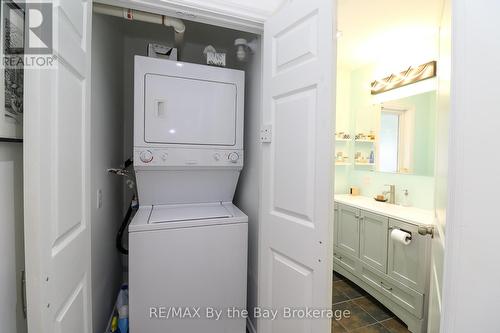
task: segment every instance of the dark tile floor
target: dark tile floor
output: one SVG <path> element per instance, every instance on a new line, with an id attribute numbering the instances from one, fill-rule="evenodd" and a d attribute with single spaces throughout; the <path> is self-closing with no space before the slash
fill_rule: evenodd
<path id="1" fill-rule="evenodd" d="M 333 278 L 333 293 L 332 297 L 334 310 L 342 310 L 342 313 L 347 310 L 350 315 L 337 320 L 332 320 L 332 333 L 339 333 L 349 332 L 358 333 L 408 333 L 407 327 L 390 311 L 363 290 L 338 273 L 334 273 Z"/>

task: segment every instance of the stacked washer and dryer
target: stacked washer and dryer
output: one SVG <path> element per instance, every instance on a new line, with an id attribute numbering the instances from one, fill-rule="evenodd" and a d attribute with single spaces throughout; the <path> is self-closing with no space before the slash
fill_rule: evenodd
<path id="1" fill-rule="evenodd" d="M 131 333 L 198 333 L 244 333 L 246 324 L 245 318 L 229 312 L 233 309 L 242 310 L 246 308 L 247 254 L 247 216 L 231 203 L 243 164 L 244 75 L 241 71 L 146 57 L 136 56 L 134 74 L 134 161 L 140 206 L 129 227 L 129 263 L 130 323 Z M 219 320 L 209 315 L 221 310 Z"/>

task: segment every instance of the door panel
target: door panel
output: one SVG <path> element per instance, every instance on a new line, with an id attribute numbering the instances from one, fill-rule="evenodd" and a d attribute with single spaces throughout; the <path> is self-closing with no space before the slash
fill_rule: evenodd
<path id="1" fill-rule="evenodd" d="M 334 204 L 334 248 L 338 247 L 338 226 L 337 228 L 339 221 L 339 204 L 335 203 Z"/>
<path id="2" fill-rule="evenodd" d="M 313 307 L 313 289 L 314 291 L 313 269 L 306 266 L 273 250 L 271 266 L 273 291 L 273 307 L 280 309 L 287 307 L 298 308 Z M 303 320 L 292 320 L 279 318 L 272 323 L 272 332 L 307 332 L 311 330 L 311 323 Z M 290 294 L 291 289 L 295 292 Z"/>
<path id="3" fill-rule="evenodd" d="M 338 248 L 351 255 L 355 257 L 359 257 L 359 239 L 360 235 L 359 218 L 359 209 L 344 205 L 339 205 L 339 209 L 338 213 L 339 217 L 338 222 L 336 224 L 338 236 Z"/>
<path id="4" fill-rule="evenodd" d="M 332 66 L 335 56 L 332 31 L 335 5 L 333 1 L 314 0 L 310 1 L 289 1 L 272 17 L 266 22 L 264 32 L 263 126 L 272 128 L 272 141 L 262 144 L 262 178 L 259 283 L 259 306 L 279 310 L 286 306 L 303 308 L 308 307 L 327 309 L 331 307 L 331 279 L 333 250 L 330 237 L 332 233 L 333 199 L 332 150 L 331 137 L 334 115 L 332 111 Z M 275 320 L 259 319 L 258 331 L 262 333 L 279 332 L 330 332 L 330 320 L 314 320 L 308 319 L 292 320 L 279 317 Z"/>
<path id="5" fill-rule="evenodd" d="M 293 92 L 284 96 L 275 98 L 271 116 L 275 122 L 274 136 L 273 140 L 275 141 L 273 174 L 274 182 L 274 193 L 273 197 L 275 214 L 287 215 L 288 220 L 313 227 L 314 219 L 314 182 L 315 166 L 314 155 L 315 143 L 314 139 L 316 98 L 316 88 L 309 88 L 305 90 Z M 297 160 L 297 156 L 302 157 Z"/>
<path id="6" fill-rule="evenodd" d="M 396 242 L 389 238 L 388 261 L 388 275 L 392 278 L 417 291 L 424 292 L 428 275 L 428 252 L 430 237 L 420 235 L 416 226 L 390 218 L 389 223 L 389 228 L 394 228 L 403 230 L 412 234 L 412 239 L 410 244 L 406 245 Z"/>
<path id="7" fill-rule="evenodd" d="M 389 219 L 387 217 L 363 211 L 361 211 L 360 224 L 360 259 L 364 262 L 381 271 L 381 272 L 386 273 L 387 263 L 387 249 L 388 227 L 388 223 Z"/>
<path id="8" fill-rule="evenodd" d="M 57 58 L 57 68 L 41 70 L 27 70 L 25 76 L 25 115 L 25 221 L 28 315 L 28 327 L 30 331 L 46 333 L 71 332 L 91 332 L 90 261 L 89 190 L 90 154 L 89 79 L 91 1 L 62 0 L 54 3 L 53 13 L 54 43 L 54 53 Z"/>

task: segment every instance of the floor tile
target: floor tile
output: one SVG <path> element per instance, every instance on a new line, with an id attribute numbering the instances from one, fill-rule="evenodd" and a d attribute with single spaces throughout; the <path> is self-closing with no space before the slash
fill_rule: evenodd
<path id="1" fill-rule="evenodd" d="M 347 332 L 345 328 L 339 323 L 334 319 L 332 319 L 332 333 L 343 333 Z"/>
<path id="2" fill-rule="evenodd" d="M 382 325 L 390 331 L 388 332 L 395 333 L 408 333 L 410 332 L 404 324 L 400 320 L 396 318 L 391 318 L 393 319 L 386 320 L 381 322 Z"/>
<path id="3" fill-rule="evenodd" d="M 366 296 L 364 297 L 358 298 L 354 300 L 355 304 L 359 305 L 361 308 L 367 312 L 378 321 L 380 321 L 394 317 L 393 313 L 376 300 L 370 296 Z"/>
<path id="4" fill-rule="evenodd" d="M 345 310 L 349 310 L 350 315 L 342 318 L 339 322 L 345 329 L 349 331 L 354 329 L 372 324 L 373 324 L 377 321 L 372 317 L 360 307 L 351 301 L 340 303 L 334 305 L 334 310 L 341 310 L 343 313 Z"/>
<path id="5" fill-rule="evenodd" d="M 349 298 L 342 292 L 337 288 L 335 287 L 335 283 L 333 287 L 332 298 L 332 304 L 334 304 L 342 302 L 349 300 Z"/>
<path id="6" fill-rule="evenodd" d="M 341 280 L 343 281 L 338 281 L 334 282 L 334 289 L 336 288 L 337 289 L 351 299 L 357 298 L 367 294 L 362 289 L 356 286 L 352 283 L 347 281 Z"/>
<path id="7" fill-rule="evenodd" d="M 359 328 L 352 331 L 349 332 L 356 333 L 390 333 L 384 326 L 379 323 L 377 323 L 375 324 Z"/>

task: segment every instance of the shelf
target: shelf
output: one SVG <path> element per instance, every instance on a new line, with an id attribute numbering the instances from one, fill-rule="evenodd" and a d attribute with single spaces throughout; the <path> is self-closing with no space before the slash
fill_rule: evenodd
<path id="1" fill-rule="evenodd" d="M 377 141 L 375 140 L 371 140 L 361 139 L 359 140 L 355 140 L 355 142 L 366 143 L 374 143 Z"/>
<path id="2" fill-rule="evenodd" d="M 346 139 L 336 138 L 335 141 L 344 142 L 348 142 L 352 140 L 353 139 Z"/>
<path id="3" fill-rule="evenodd" d="M 335 162 L 335 165 L 338 166 L 347 166 L 351 164 L 352 163 L 346 162 Z"/>
<path id="4" fill-rule="evenodd" d="M 375 163 L 367 163 L 355 162 L 355 165 L 360 166 L 375 166 Z"/>

